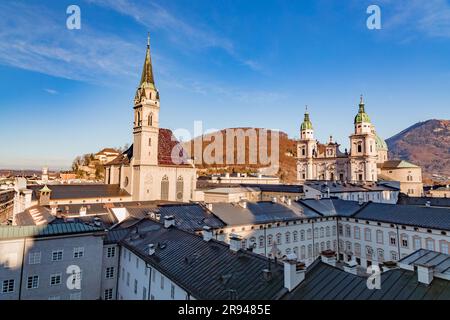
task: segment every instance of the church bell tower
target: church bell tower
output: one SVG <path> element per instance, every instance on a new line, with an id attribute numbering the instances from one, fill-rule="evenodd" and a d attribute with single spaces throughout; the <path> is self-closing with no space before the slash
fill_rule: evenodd
<path id="1" fill-rule="evenodd" d="M 134 103 L 134 122 L 133 131 L 134 139 L 133 150 L 134 166 L 158 166 L 158 147 L 159 125 L 159 116 L 160 104 L 159 93 L 155 86 L 150 50 L 150 38 L 148 35 L 148 40 L 146 54 L 140 83 L 135 96 Z"/>

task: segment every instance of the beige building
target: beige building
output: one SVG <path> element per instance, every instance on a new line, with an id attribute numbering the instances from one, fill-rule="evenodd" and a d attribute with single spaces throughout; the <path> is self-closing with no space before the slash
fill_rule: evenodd
<path id="1" fill-rule="evenodd" d="M 94 155 L 94 159 L 98 161 L 99 163 L 104 164 L 109 162 L 113 160 L 118 157 L 120 153 L 114 149 L 110 148 L 106 148 L 102 150 Z"/>
<path id="2" fill-rule="evenodd" d="M 105 165 L 105 184 L 117 184 L 131 195 L 133 200 L 145 201 L 150 200 L 166 200 L 187 202 L 193 198 L 193 191 L 196 185 L 196 170 L 192 163 L 187 159 L 185 151 L 177 141 L 170 130 L 159 128 L 160 95 L 155 86 L 150 51 L 150 45 L 148 42 L 142 77 L 134 99 L 134 118 L 133 129 L 134 143 L 129 149 L 112 161 Z"/>
<path id="3" fill-rule="evenodd" d="M 388 147 L 385 141 L 376 134 L 375 128 L 365 110 L 365 104 L 361 95 L 358 114 L 354 118 L 354 132 L 350 136 L 350 149 L 342 152 L 338 149 L 340 145 L 333 141 L 331 136 L 328 144 L 322 144 L 314 139 L 314 129 L 307 110 L 301 127 L 300 138 L 297 147 L 297 179 L 301 182 L 308 180 L 323 180 L 356 183 L 371 183 L 380 180 L 390 180 L 399 181 L 401 185 L 401 191 L 412 196 L 421 196 L 423 191 L 421 168 L 405 161 L 398 160 L 388 161 Z"/>
<path id="4" fill-rule="evenodd" d="M 446 198 L 450 198 L 450 186 L 448 185 L 444 186 L 446 187 L 440 187 L 435 189 L 431 189 L 428 194 L 432 197 Z"/>
<path id="5" fill-rule="evenodd" d="M 378 164 L 379 174 L 380 180 L 400 181 L 400 192 L 408 195 L 414 197 L 419 197 L 423 195 L 422 171 L 421 167 L 415 165 L 403 160 L 393 160 L 387 161 Z"/>

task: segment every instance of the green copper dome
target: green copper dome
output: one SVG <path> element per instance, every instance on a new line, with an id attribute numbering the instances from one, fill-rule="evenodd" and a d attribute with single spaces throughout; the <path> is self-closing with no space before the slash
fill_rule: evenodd
<path id="1" fill-rule="evenodd" d="M 371 123 L 370 118 L 366 112 L 365 111 L 365 105 L 363 101 L 363 97 L 361 95 L 361 99 L 360 101 L 358 114 L 355 117 L 354 122 L 355 124 L 364 122 Z"/>
<path id="2" fill-rule="evenodd" d="M 301 126 L 301 130 L 312 130 L 313 128 L 312 122 L 310 121 L 309 114 L 308 112 L 305 112 L 303 124 L 302 122 Z"/>
<path id="3" fill-rule="evenodd" d="M 377 135 L 376 136 L 376 142 L 375 140 L 376 145 L 376 149 L 379 150 L 386 150 L 387 152 L 388 148 L 388 147 L 386 143 L 382 138 Z"/>

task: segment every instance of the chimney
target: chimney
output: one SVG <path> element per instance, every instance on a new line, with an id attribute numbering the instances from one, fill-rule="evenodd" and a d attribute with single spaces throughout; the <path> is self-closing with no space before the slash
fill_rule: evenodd
<path id="1" fill-rule="evenodd" d="M 272 199 L 272 203 L 277 203 L 277 197 L 273 197 Z"/>
<path id="2" fill-rule="evenodd" d="M 431 201 L 427 200 L 429 201 L 426 201 L 425 205 L 426 207 L 430 207 L 431 205 Z"/>
<path id="3" fill-rule="evenodd" d="M 239 204 L 242 208 L 246 209 L 247 207 L 247 202 L 245 201 L 240 201 Z"/>
<path id="4" fill-rule="evenodd" d="M 58 207 L 57 205 L 52 205 L 51 208 L 51 213 L 54 217 L 55 216 L 57 215 Z"/>
<path id="5" fill-rule="evenodd" d="M 348 262 L 344 265 L 344 271 L 352 274 L 357 275 L 357 265 L 356 261 L 352 260 Z"/>
<path id="6" fill-rule="evenodd" d="M 206 206 L 209 211 L 212 211 L 213 209 L 213 204 L 211 203 L 207 203 Z"/>
<path id="7" fill-rule="evenodd" d="M 271 270 L 267 269 L 263 269 L 262 271 L 263 273 L 263 277 L 265 281 L 270 281 L 272 278 L 272 274 Z"/>
<path id="8" fill-rule="evenodd" d="M 434 275 L 434 271 L 433 267 L 425 265 L 417 265 L 418 281 L 423 284 L 429 285 L 433 281 Z"/>
<path id="9" fill-rule="evenodd" d="M 170 216 L 165 216 L 164 219 L 164 228 L 169 229 L 167 228 L 171 228 L 170 227 L 175 225 L 175 220 L 173 216 L 172 215 Z"/>
<path id="10" fill-rule="evenodd" d="M 203 239 L 204 241 L 209 242 L 213 237 L 213 233 L 211 227 L 207 226 L 204 226 L 202 231 Z"/>
<path id="11" fill-rule="evenodd" d="M 304 263 L 297 262 L 297 258 L 295 254 L 289 254 L 284 262 L 284 287 L 288 289 L 289 292 L 298 286 L 305 278 L 306 268 Z"/>
<path id="12" fill-rule="evenodd" d="M 286 203 L 289 207 L 290 205 L 291 207 L 292 201 L 289 197 L 286 201 Z"/>
<path id="13" fill-rule="evenodd" d="M 336 266 L 336 254 L 334 251 L 330 250 L 326 250 L 321 253 L 321 260 L 322 262 L 332 266 Z"/>
<path id="14" fill-rule="evenodd" d="M 150 256 L 154 255 L 155 251 L 155 247 L 154 244 L 148 244 L 148 255 Z"/>
<path id="15" fill-rule="evenodd" d="M 238 252 L 241 248 L 241 240 L 242 240 L 238 235 L 234 234 L 230 234 L 229 240 L 230 246 L 230 250 L 234 252 Z"/>

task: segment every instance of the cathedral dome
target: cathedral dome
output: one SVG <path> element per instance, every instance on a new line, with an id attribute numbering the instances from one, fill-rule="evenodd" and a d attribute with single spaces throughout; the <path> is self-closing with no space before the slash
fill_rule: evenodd
<path id="1" fill-rule="evenodd" d="M 386 150 L 387 152 L 388 148 L 388 147 L 386 143 L 382 138 L 377 135 L 376 136 L 376 140 L 375 142 L 377 151 L 378 150 Z"/>
<path id="2" fill-rule="evenodd" d="M 310 121 L 309 114 L 308 112 L 305 112 L 304 116 L 304 120 L 301 125 L 301 130 L 312 130 L 313 128 L 312 122 Z"/>
<path id="3" fill-rule="evenodd" d="M 370 123 L 370 118 L 366 112 L 365 111 L 365 106 L 362 95 L 360 101 L 358 114 L 356 115 L 354 120 L 354 124 L 363 123 L 363 122 Z"/>

